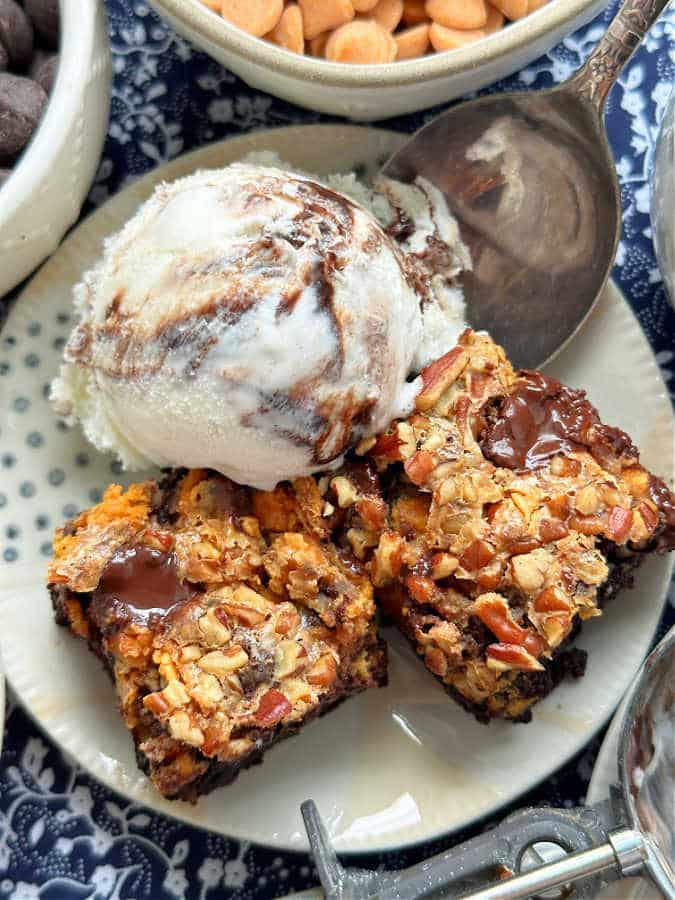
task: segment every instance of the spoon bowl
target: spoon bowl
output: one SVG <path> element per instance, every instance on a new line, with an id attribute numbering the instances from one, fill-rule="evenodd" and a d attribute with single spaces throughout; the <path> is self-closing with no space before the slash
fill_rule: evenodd
<path id="1" fill-rule="evenodd" d="M 473 268 L 462 281 L 470 326 L 489 332 L 520 368 L 538 368 L 558 353 L 582 325 L 600 295 L 610 273 L 618 241 L 620 218 L 619 188 L 606 139 L 594 109 L 567 86 L 546 92 L 493 95 L 459 106 L 429 123 L 388 162 L 384 174 L 407 182 L 421 175 L 444 192 L 471 254 Z"/>
<path id="2" fill-rule="evenodd" d="M 489 95 L 448 109 L 417 132 L 384 166 L 382 175 L 409 182 L 421 175 L 444 193 L 473 259 L 473 269 L 463 281 L 470 326 L 489 331 L 519 368 L 539 368 L 552 359 L 582 326 L 602 292 L 613 265 L 621 228 L 620 190 L 603 122 L 604 101 L 612 84 L 650 26 L 655 22 L 669 0 L 627 0 L 585 66 L 569 82 L 547 91 Z"/>

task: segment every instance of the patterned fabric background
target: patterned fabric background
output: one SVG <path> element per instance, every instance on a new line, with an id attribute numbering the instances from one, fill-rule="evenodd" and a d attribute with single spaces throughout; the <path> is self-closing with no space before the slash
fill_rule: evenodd
<path id="1" fill-rule="evenodd" d="M 305 856 L 280 853 L 207 834 L 130 804 L 93 781 L 72 760 L 66 759 L 13 700 L 10 692 L 0 776 L 0 899 L 27 900 L 147 898 L 151 900 L 274 897 L 315 884 L 315 874 Z M 127 182 L 168 159 L 204 143 L 256 128 L 328 120 L 251 89 L 172 33 L 141 1 L 108 0 L 115 77 L 108 139 L 89 203 L 97 206 Z M 649 177 L 659 121 L 675 78 L 675 9 L 670 9 L 650 34 L 610 97 L 606 118 L 622 184 L 624 230 L 614 275 L 632 304 L 652 344 L 672 396 L 675 391 L 675 312 L 667 303 L 653 253 L 649 220 Z M 518 75 L 504 81 L 490 90 L 541 87 L 566 79 L 585 59 L 618 6 L 614 1 L 602 15 Z M 571 806 L 583 801 L 600 741 L 599 737 L 577 758 L 518 804 L 550 803 Z M 450 844 L 446 841 L 402 854 L 359 860 L 363 864 L 406 865 Z M 383 123 L 400 131 L 412 131 L 435 113 L 431 111 Z M 675 622 L 675 591 L 671 588 L 669 604 L 658 635 Z"/>

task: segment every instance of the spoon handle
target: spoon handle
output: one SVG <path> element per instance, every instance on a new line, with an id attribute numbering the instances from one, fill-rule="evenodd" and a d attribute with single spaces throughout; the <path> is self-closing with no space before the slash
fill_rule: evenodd
<path id="1" fill-rule="evenodd" d="M 668 4 L 670 0 L 625 0 L 605 34 L 587 61 L 574 78 L 572 83 L 575 87 L 578 94 L 592 103 L 601 114 L 608 93 L 624 66 L 649 30 Z"/>

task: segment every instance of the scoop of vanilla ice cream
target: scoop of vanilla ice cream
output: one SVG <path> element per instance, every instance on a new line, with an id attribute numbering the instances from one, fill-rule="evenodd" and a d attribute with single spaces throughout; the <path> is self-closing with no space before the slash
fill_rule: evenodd
<path id="1" fill-rule="evenodd" d="M 387 234 L 369 212 L 339 192 L 303 176 L 248 163 L 202 172 L 159 187 L 118 235 L 108 239 L 101 262 L 75 290 L 80 321 L 66 346 L 64 365 L 51 390 L 55 410 L 72 423 L 79 420 L 88 439 L 99 449 L 114 451 L 127 469 L 151 465 L 214 468 L 238 482 L 269 490 L 279 481 L 339 466 L 347 449 L 411 410 L 420 384 L 407 378 L 427 358 L 449 349 L 462 327 L 461 316 L 443 291 L 454 291 L 449 274 L 442 288 L 424 273 L 426 247 L 413 245 L 414 235 L 407 223 L 403 241 Z M 396 185 L 388 184 L 383 199 L 366 202 L 386 204 L 391 221 L 397 220 Z M 418 217 L 433 231 L 439 231 L 428 203 Z"/>
<path id="2" fill-rule="evenodd" d="M 407 275 L 418 296 L 422 318 L 422 335 L 412 359 L 413 370 L 418 371 L 449 350 L 466 326 L 464 299 L 460 280 L 462 272 L 472 270 L 470 252 L 463 242 L 456 222 L 441 191 L 421 176 L 412 183 L 402 183 L 379 175 L 367 184 L 353 173 L 328 175 L 324 180 L 329 187 L 352 199 L 371 213 L 395 243 Z M 256 151 L 244 157 L 247 163 L 276 167 L 287 171 L 290 167 L 273 151 Z"/>

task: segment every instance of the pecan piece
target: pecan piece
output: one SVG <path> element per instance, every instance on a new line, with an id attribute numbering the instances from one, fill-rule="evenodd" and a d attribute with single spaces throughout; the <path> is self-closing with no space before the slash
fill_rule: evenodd
<path id="1" fill-rule="evenodd" d="M 416 400 L 416 408 L 421 411 L 428 411 L 436 404 L 442 395 L 458 378 L 466 366 L 469 358 L 467 353 L 463 348 L 458 346 L 422 370 L 421 375 L 423 386 Z"/>
<path id="2" fill-rule="evenodd" d="M 428 638 L 432 640 L 447 656 L 452 656 L 461 658 L 461 637 L 459 629 L 452 623 L 442 621 L 438 624 L 432 626 L 428 633 Z"/>
<path id="3" fill-rule="evenodd" d="M 569 534 L 569 529 L 566 524 L 558 519 L 542 519 L 539 524 L 539 537 L 542 543 L 551 543 L 562 539 Z"/>
<path id="4" fill-rule="evenodd" d="M 162 693 L 163 697 L 170 707 L 174 708 L 186 705 L 189 701 L 189 697 L 182 682 L 178 680 L 173 680 L 168 682 Z"/>
<path id="5" fill-rule="evenodd" d="M 248 654 L 239 646 L 235 646 L 223 651 L 218 650 L 207 653 L 199 660 L 198 664 L 201 669 L 206 672 L 223 678 L 240 668 L 248 663 L 249 659 Z"/>
<path id="6" fill-rule="evenodd" d="M 393 461 L 403 461 L 411 457 L 416 449 L 415 435 L 412 427 L 408 423 L 399 422 L 395 425 L 394 430 L 379 436 L 370 451 L 372 456 Z"/>
<path id="7" fill-rule="evenodd" d="M 488 564 L 493 558 L 495 554 L 494 548 L 484 541 L 476 539 L 466 548 L 459 558 L 459 565 L 467 571 L 474 571 L 482 568 Z"/>
<path id="8" fill-rule="evenodd" d="M 638 507 L 638 511 L 640 514 L 646 527 L 650 532 L 656 529 L 659 520 L 656 512 L 645 502 L 641 502 Z"/>
<path id="9" fill-rule="evenodd" d="M 618 506 L 613 506 L 609 512 L 608 527 L 608 535 L 612 540 L 618 544 L 625 542 L 629 534 L 633 519 L 633 515 L 632 511 Z"/>
<path id="10" fill-rule="evenodd" d="M 521 627 L 512 619 L 508 605 L 505 599 L 499 595 L 487 593 L 478 597 L 474 605 L 475 613 L 482 622 L 502 643 L 519 645 L 523 647 L 534 656 L 538 657 L 546 647 L 545 641 L 532 630 Z"/>
<path id="11" fill-rule="evenodd" d="M 160 716 L 169 712 L 170 708 L 169 705 L 160 691 L 146 695 L 143 699 L 143 706 L 155 715 Z"/>
<path id="12" fill-rule="evenodd" d="M 649 472 L 638 465 L 639 466 L 631 466 L 624 469 L 621 474 L 621 478 L 631 495 L 636 498 L 645 497 L 649 491 L 650 479 Z"/>
<path id="13" fill-rule="evenodd" d="M 552 474 L 559 476 L 569 476 L 573 477 L 579 475 L 581 471 L 581 463 L 576 459 L 572 457 L 566 457 L 558 455 L 552 459 L 550 467 Z"/>
<path id="14" fill-rule="evenodd" d="M 292 707 L 287 697 L 279 691 L 274 689 L 269 689 L 261 698 L 255 716 L 257 722 L 263 726 L 267 727 L 271 727 L 277 723 L 292 711 Z"/>
<path id="15" fill-rule="evenodd" d="M 382 498 L 364 498 L 357 501 L 356 508 L 359 514 L 367 525 L 371 528 L 377 530 L 381 530 L 385 524 L 387 508 L 385 502 Z"/>
<path id="16" fill-rule="evenodd" d="M 417 603 L 422 604 L 430 602 L 436 593 L 436 586 L 433 580 L 425 575 L 412 575 L 406 576 L 405 583 L 410 595 Z"/>
<path id="17" fill-rule="evenodd" d="M 569 633 L 571 629 L 571 616 L 569 612 L 567 613 L 558 613 L 546 617 L 541 624 L 541 627 L 551 648 L 557 647 Z"/>
<path id="18" fill-rule="evenodd" d="M 400 536 L 393 531 L 384 531 L 381 536 L 378 546 L 374 554 L 372 571 L 373 583 L 377 586 L 382 586 L 399 576 L 402 566 L 402 555 L 404 544 Z"/>
<path id="19" fill-rule="evenodd" d="M 287 602 L 279 604 L 276 608 L 276 620 L 275 631 L 279 634 L 286 636 L 296 632 L 300 624 L 300 617 L 295 607 Z"/>
<path id="20" fill-rule="evenodd" d="M 230 640 L 231 632 L 227 626 L 228 622 L 225 610 L 221 607 L 209 608 L 204 615 L 202 615 L 198 621 L 198 627 L 203 637 L 204 643 L 208 646 L 223 646 Z"/>
<path id="21" fill-rule="evenodd" d="M 524 593 L 531 596 L 538 592 L 542 586 L 547 572 L 551 563 L 551 554 L 542 548 L 533 550 L 513 557 L 509 564 L 513 581 Z"/>
<path id="22" fill-rule="evenodd" d="M 180 710 L 171 715 L 168 721 L 169 732 L 174 739 L 191 745 L 199 748 L 204 742 L 204 733 L 200 728 L 194 725 L 187 712 Z"/>
<path id="23" fill-rule="evenodd" d="M 564 494 L 550 498 L 546 501 L 550 514 L 557 519 L 565 519 L 568 517 L 570 510 L 570 506 L 569 497 Z"/>
<path id="24" fill-rule="evenodd" d="M 499 643 L 487 646 L 486 655 L 487 666 L 493 670 L 500 671 L 516 670 L 521 671 L 541 671 L 545 668 L 534 656 L 521 646 L 516 644 Z"/>
<path id="25" fill-rule="evenodd" d="M 575 494 L 574 501 L 575 510 L 585 516 L 596 514 L 600 506 L 600 496 L 598 491 L 594 485 L 585 485 Z"/>
<path id="26" fill-rule="evenodd" d="M 601 517 L 593 515 L 582 515 L 578 514 L 571 516 L 569 523 L 572 529 L 588 536 L 596 536 L 604 533 L 606 527 L 606 523 Z"/>
<path id="27" fill-rule="evenodd" d="M 431 560 L 431 574 L 433 579 L 437 581 L 448 577 L 458 568 L 459 564 L 457 558 L 446 552 L 439 552 L 432 555 Z"/>
<path id="28" fill-rule="evenodd" d="M 222 604 L 228 614 L 246 626 L 254 627 L 266 620 L 268 610 L 273 607 L 264 597 L 248 587 L 242 585 L 235 589 L 231 599 L 223 600 Z"/>
<path id="29" fill-rule="evenodd" d="M 407 475 L 414 484 L 421 486 L 436 467 L 436 462 L 434 457 L 429 451 L 421 450 L 405 461 L 404 466 Z"/>
<path id="30" fill-rule="evenodd" d="M 346 508 L 355 504 L 359 498 L 356 488 L 352 481 L 343 475 L 332 478 L 331 485 L 336 494 L 339 508 Z"/>
<path id="31" fill-rule="evenodd" d="M 330 654 L 324 654 L 319 659 L 309 671 L 306 676 L 307 682 L 315 686 L 324 687 L 330 687 L 337 678 L 337 666 L 334 657 Z"/>
<path id="32" fill-rule="evenodd" d="M 424 658 L 425 664 L 432 673 L 442 678 L 447 674 L 448 668 L 448 661 L 445 655 L 439 647 L 428 647 L 425 651 Z"/>
<path id="33" fill-rule="evenodd" d="M 281 680 L 296 673 L 305 664 L 307 657 L 307 653 L 303 646 L 297 642 L 292 640 L 281 640 L 275 649 L 274 662 L 274 679 Z"/>
<path id="34" fill-rule="evenodd" d="M 147 546 L 164 552 L 168 552 L 173 548 L 174 542 L 174 537 L 171 533 L 154 530 L 146 530 L 143 536 L 143 543 Z"/>
<path id="35" fill-rule="evenodd" d="M 534 611 L 541 613 L 559 611 L 569 611 L 570 606 L 569 600 L 558 592 L 554 587 L 551 586 L 544 589 L 536 598 L 534 602 Z"/>

